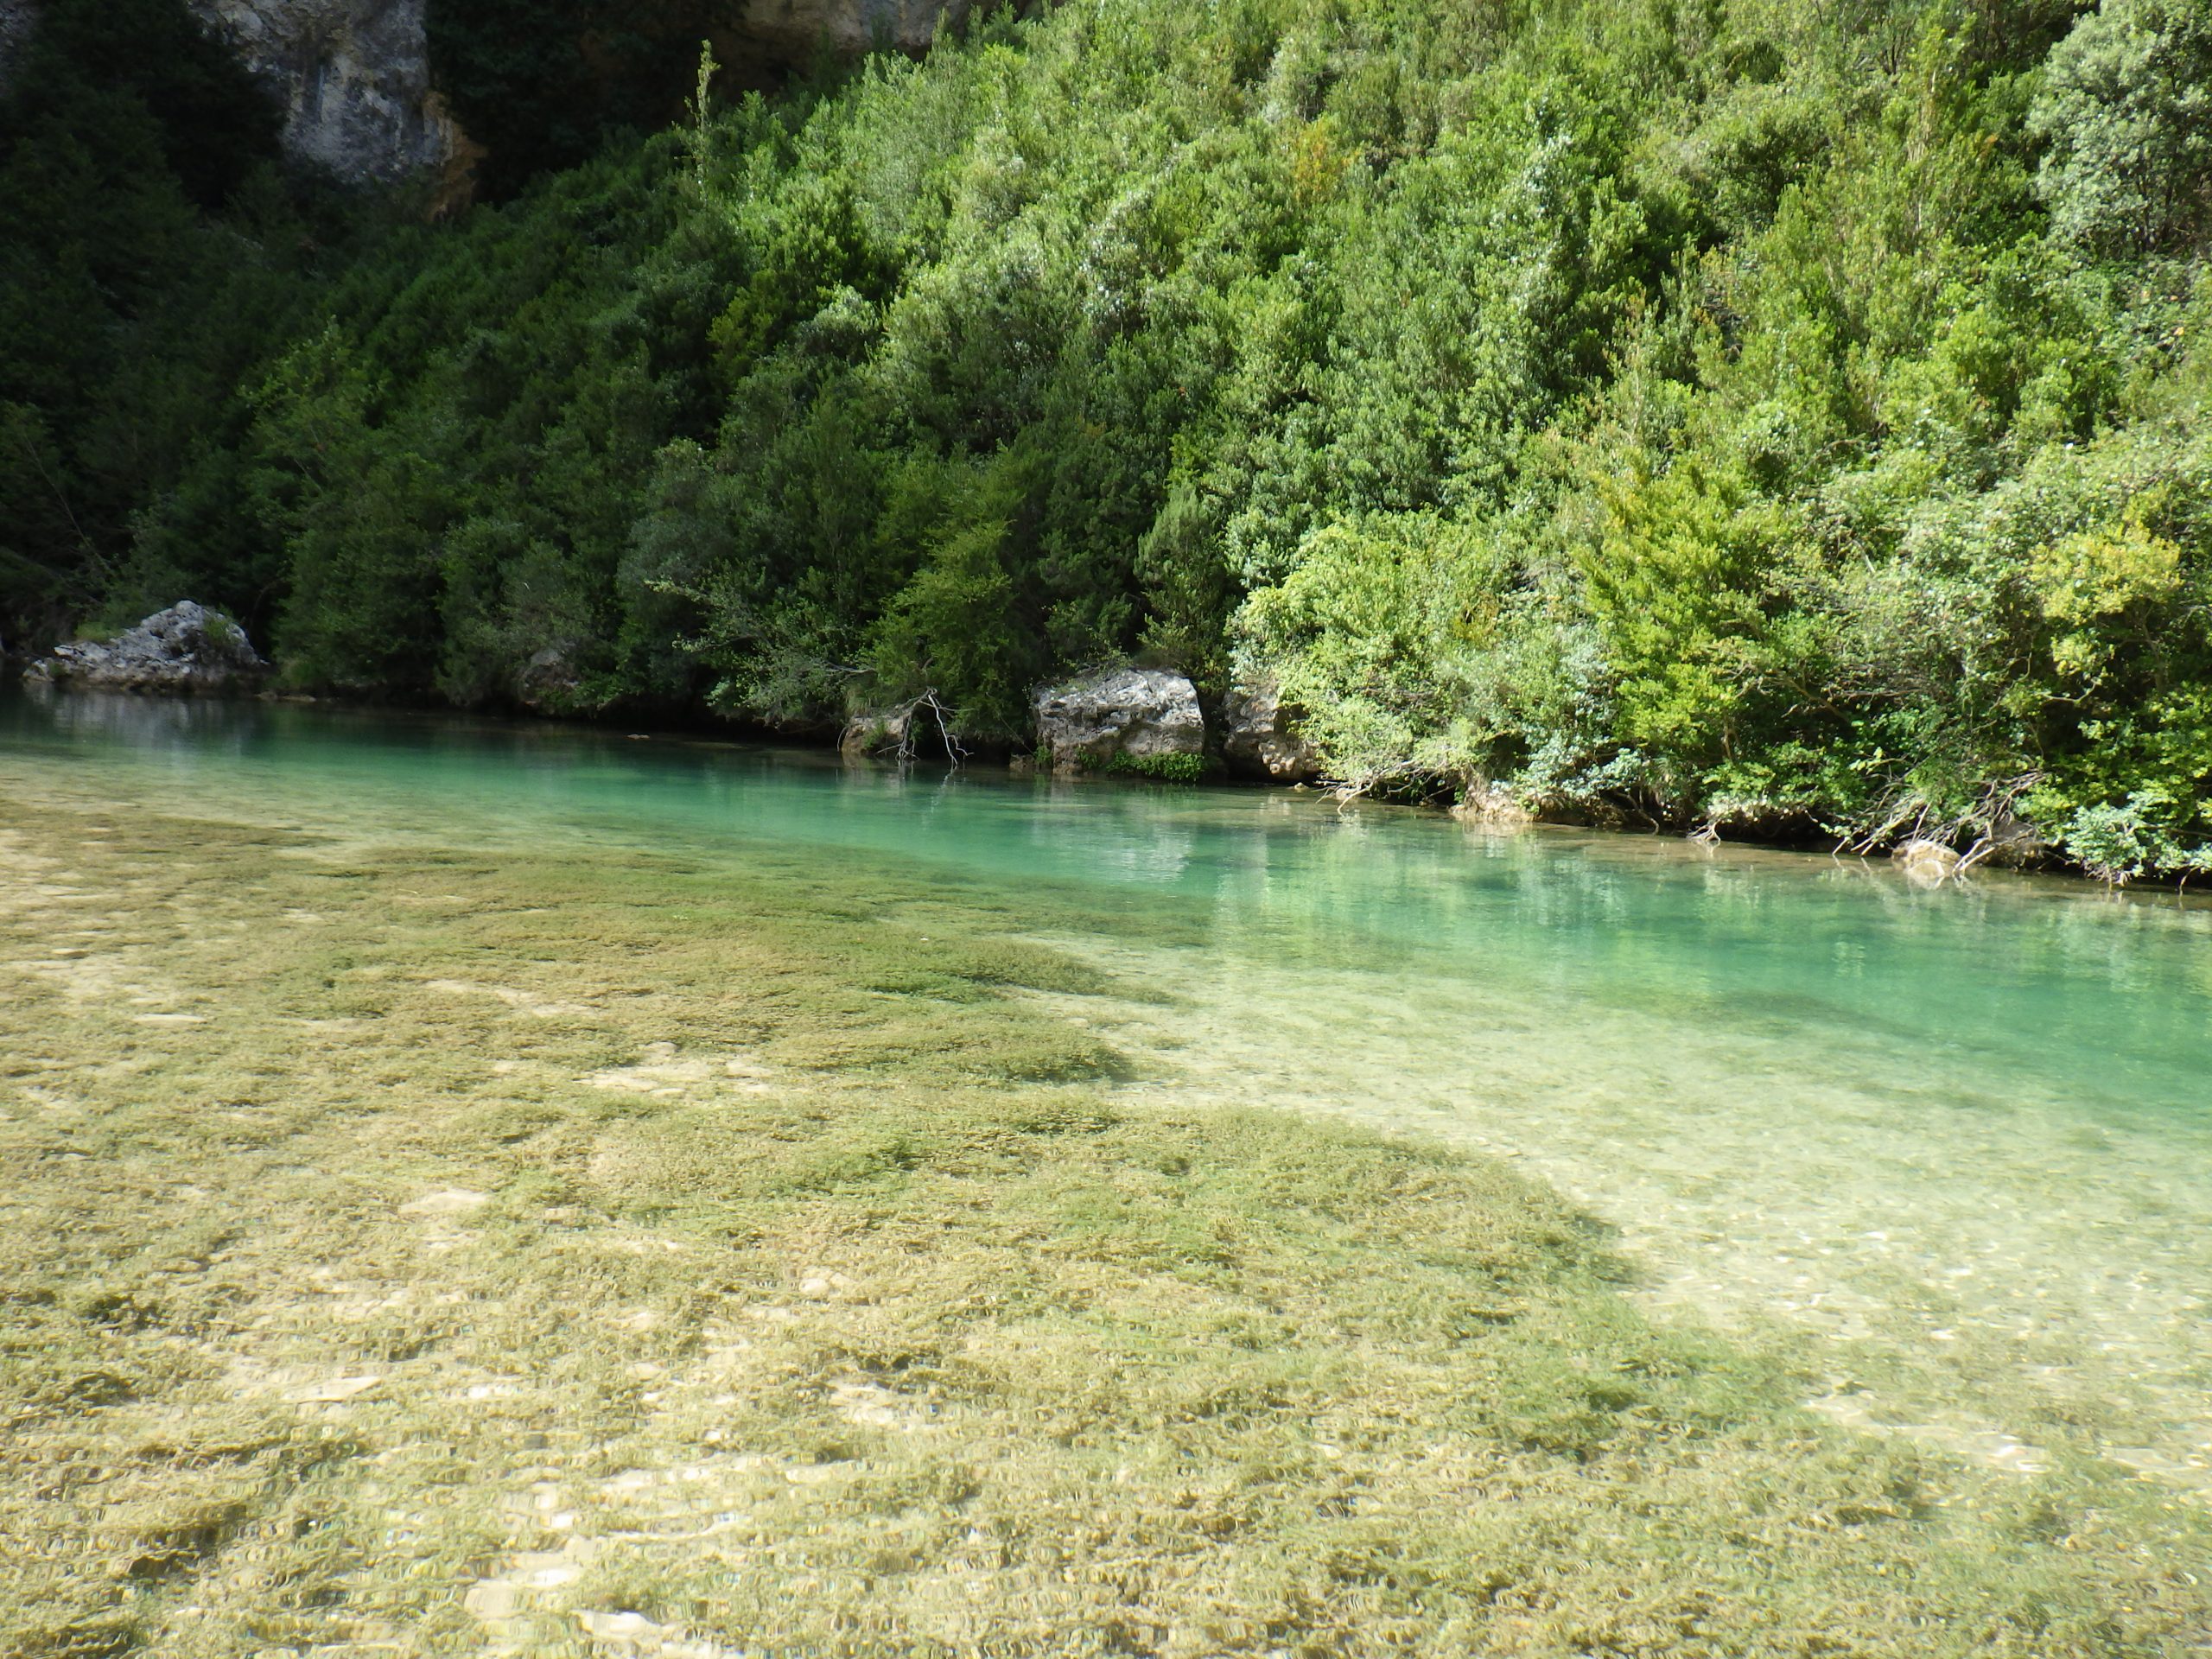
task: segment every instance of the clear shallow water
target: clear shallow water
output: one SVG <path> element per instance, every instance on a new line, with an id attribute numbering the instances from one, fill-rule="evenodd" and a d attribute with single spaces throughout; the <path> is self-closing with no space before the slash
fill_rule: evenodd
<path id="1" fill-rule="evenodd" d="M 704 860 L 799 852 L 829 868 L 897 863 L 942 874 L 946 904 L 1035 910 L 1037 936 L 1173 995 L 1166 1003 L 1059 998 L 1052 1011 L 1096 1027 L 1138 1061 L 1132 1097 L 1320 1109 L 1516 1156 L 1618 1228 L 1650 1304 L 1691 1309 L 1777 1346 L 1823 1410 L 2024 1472 L 2086 1449 L 2203 1495 L 2212 1478 L 2212 909 L 2056 880 L 1987 876 L 1967 889 L 1915 890 L 1882 865 L 1563 830 L 1484 836 L 1439 818 L 1273 792 L 1067 785 L 842 766 L 822 755 L 531 726 L 395 717 L 309 708 L 50 696 L 0 698 L 0 790 L 162 801 L 176 811 L 290 824 L 340 838 L 674 851 Z"/>

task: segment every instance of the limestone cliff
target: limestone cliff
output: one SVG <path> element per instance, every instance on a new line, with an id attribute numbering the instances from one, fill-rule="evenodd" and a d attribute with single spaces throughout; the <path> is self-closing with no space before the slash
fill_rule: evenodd
<path id="1" fill-rule="evenodd" d="M 189 9 L 267 87 L 285 114 L 284 141 L 290 154 L 353 181 L 389 181 L 447 166 L 466 156 L 466 141 L 431 86 L 424 31 L 425 0 L 185 0 Z M 0 0 L 0 91 L 6 86 L 15 55 L 36 24 L 41 0 Z"/>
<path id="2" fill-rule="evenodd" d="M 423 22 L 426 0 L 190 0 L 198 12 L 280 100 L 286 112 L 285 141 L 291 153 L 348 179 L 387 181 L 446 166 L 464 142 L 431 86 Z"/>
<path id="3" fill-rule="evenodd" d="M 428 173 L 444 173 L 449 188 L 461 189 L 474 149 L 434 86 L 425 29 L 426 0 L 187 0 L 191 8 L 266 85 L 286 113 L 285 142 L 289 152 L 348 180 L 386 181 Z M 849 54 L 882 48 L 916 54 L 926 48 L 942 16 L 957 20 L 970 9 L 971 0 L 724 0 L 704 9 L 715 16 L 705 28 L 726 63 L 754 70 L 800 62 L 822 45 Z M 0 86 L 5 83 L 9 58 L 35 22 L 39 0 L 0 0 Z"/>

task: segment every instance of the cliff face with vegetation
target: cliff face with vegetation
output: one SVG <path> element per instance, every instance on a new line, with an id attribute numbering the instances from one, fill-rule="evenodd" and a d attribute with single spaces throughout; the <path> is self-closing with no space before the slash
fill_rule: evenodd
<path id="1" fill-rule="evenodd" d="M 2192 0 L 1880 0 L 1823 11 L 1758 0 L 1479 10 L 1429 1 L 1245 0 L 1202 10 L 1153 0 L 984 22 L 914 63 L 890 58 L 764 99 L 713 99 L 657 137 L 606 137 L 667 117 L 700 31 L 631 32 L 626 79 L 547 44 L 600 35 L 507 29 L 497 0 L 428 14 L 431 69 L 512 200 L 431 229 L 292 195 L 256 170 L 251 126 L 204 84 L 149 67 L 15 102 L 4 190 L 12 238 L 5 493 L 14 614 L 130 619 L 187 594 L 232 607 L 298 684 L 496 704 L 551 650 L 569 708 L 713 707 L 751 720 L 833 729 L 849 705 L 935 691 L 976 736 L 1026 743 L 1028 688 L 1065 668 L 1128 659 L 1186 668 L 1211 697 L 1241 669 L 1275 681 L 1333 774 L 1370 790 L 1764 833 L 2041 836 L 2082 865 L 2115 874 L 2212 868 L 2211 351 L 2212 21 Z"/>
<path id="2" fill-rule="evenodd" d="M 431 85 L 423 27 L 424 0 L 193 0 L 194 10 L 279 103 L 284 113 L 283 139 L 288 151 L 346 180 L 397 180 L 427 168 L 442 168 L 465 141 Z"/>
<path id="3" fill-rule="evenodd" d="M 849 58 L 874 50 L 925 51 L 942 22 L 957 22 L 969 10 L 965 0 L 652 0 L 618 7 L 575 0 L 526 6 L 495 0 L 185 0 L 190 12 L 265 90 L 281 111 L 286 152 L 346 181 L 396 181 L 429 172 L 460 178 L 481 153 L 433 80 L 433 32 L 445 48 L 439 67 L 467 86 L 486 71 L 479 57 L 504 55 L 540 71 L 566 58 L 575 85 L 557 89 L 588 113 L 597 102 L 660 101 L 664 120 L 675 108 L 669 48 L 680 77 L 702 37 L 714 40 L 726 64 L 763 85 L 819 53 Z M 0 0 L 0 86 L 41 16 L 41 0 Z M 474 87 L 486 105 L 546 97 L 543 81 L 534 86 Z M 514 165 L 534 172 L 544 158 L 532 156 Z M 646 69 L 646 87 L 632 86 Z"/>
<path id="4" fill-rule="evenodd" d="M 188 16 L 257 83 L 279 111 L 283 143 L 290 155 L 346 181 L 391 181 L 447 165 L 467 143 L 431 86 L 424 33 L 425 0 L 188 0 Z M 46 10 L 41 0 L 0 0 L 0 86 L 10 86 Z M 156 19 L 157 35 L 173 38 L 177 29 L 173 16 Z"/>
<path id="5" fill-rule="evenodd" d="M 402 179 L 466 158 L 469 143 L 429 80 L 429 52 L 422 29 L 425 0 L 193 0 L 193 8 L 283 107 L 285 149 L 344 179 Z"/>

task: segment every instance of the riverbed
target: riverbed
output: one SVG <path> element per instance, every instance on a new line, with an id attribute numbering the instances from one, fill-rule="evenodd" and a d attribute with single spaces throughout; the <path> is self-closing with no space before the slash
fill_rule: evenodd
<path id="1" fill-rule="evenodd" d="M 1119 1105 L 1138 1111 L 1286 1110 L 1494 1157 L 1575 1205 L 1625 1263 L 1624 1292 L 1656 1321 L 1719 1332 L 1780 1370 L 1807 1407 L 1841 1428 L 1953 1459 L 2023 1489 L 2086 1459 L 2176 1504 L 2202 1506 L 2212 1480 L 2212 910 L 2189 899 L 1997 872 L 1929 889 L 1874 861 L 1548 828 L 1506 836 L 1313 793 L 1014 779 L 995 771 L 845 766 L 823 754 L 668 736 L 296 706 L 53 696 L 0 700 L 0 796 L 83 809 L 103 802 L 311 839 L 327 865 L 375 850 L 680 860 L 688 872 L 800 870 L 824 893 L 894 893 L 840 925 L 904 927 L 925 943 L 969 926 L 1085 970 L 1073 979 L 1017 975 L 1004 994 L 1065 1038 L 1071 1065 Z M 697 1067 L 676 1033 L 622 1071 L 645 1094 Z"/>

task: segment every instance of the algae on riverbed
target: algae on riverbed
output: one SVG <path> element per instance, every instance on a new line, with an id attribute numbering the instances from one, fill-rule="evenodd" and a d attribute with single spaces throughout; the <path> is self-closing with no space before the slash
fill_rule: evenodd
<path id="1" fill-rule="evenodd" d="M 1619 1295 L 1626 1265 L 1569 1206 L 1497 1164 L 1295 1116 L 1144 1105 L 1116 1081 L 1135 1065 L 1065 1012 L 1165 995 L 1016 937 L 1054 918 L 991 914 L 890 859 L 830 876 L 788 852 L 710 861 L 587 844 L 493 855 L 436 834 L 167 817 L 52 770 L 0 805 L 0 1652 L 801 1653 L 2190 1654 L 2212 1624 L 2205 1514 L 2187 1497 L 2082 1459 L 2025 1483 L 1813 1419 L 1787 1369 L 1689 1329 L 1653 1326 Z"/>

